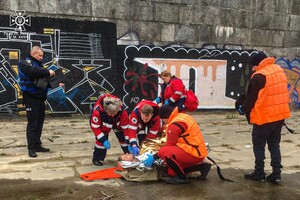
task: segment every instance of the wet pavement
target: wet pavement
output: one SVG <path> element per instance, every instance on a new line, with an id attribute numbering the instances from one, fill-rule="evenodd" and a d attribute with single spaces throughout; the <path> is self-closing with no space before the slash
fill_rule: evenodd
<path id="1" fill-rule="evenodd" d="M 114 135 L 109 135 L 112 146 L 102 167 L 94 166 L 91 162 L 94 141 L 94 137 L 89 127 L 88 117 L 77 115 L 70 117 L 57 117 L 47 116 L 44 127 L 44 132 L 42 137 L 43 145 L 51 149 L 50 153 L 38 153 L 38 158 L 29 158 L 27 154 L 25 133 L 26 121 L 25 116 L 0 116 L 0 131 L 0 199 L 100 199 L 105 196 L 99 191 L 103 191 L 107 194 L 116 194 L 124 190 L 125 194 L 111 198 L 116 199 L 204 199 L 300 199 L 300 112 L 293 112 L 292 117 L 286 121 L 289 128 L 294 129 L 295 133 L 291 134 L 283 127 L 281 144 L 283 171 L 281 184 L 277 185 L 267 182 L 248 181 L 243 178 L 244 173 L 252 171 L 254 161 L 251 142 L 251 127 L 244 118 L 233 111 L 205 111 L 192 114 L 199 123 L 205 138 L 211 147 L 210 157 L 214 159 L 221 168 L 224 176 L 233 180 L 233 183 L 221 181 L 218 177 L 216 167 L 213 166 L 206 180 L 202 181 L 190 177 L 191 183 L 183 185 L 168 185 L 162 181 L 137 183 L 125 181 L 124 179 L 113 179 L 85 182 L 80 178 L 80 174 L 110 167 L 116 166 L 116 161 L 121 152 Z M 269 153 L 266 149 L 266 173 L 271 173 Z"/>

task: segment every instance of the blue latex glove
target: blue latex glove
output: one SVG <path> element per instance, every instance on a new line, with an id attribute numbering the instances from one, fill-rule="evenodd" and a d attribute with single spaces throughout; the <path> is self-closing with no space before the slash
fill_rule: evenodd
<path id="1" fill-rule="evenodd" d="M 155 100 L 155 101 L 157 104 L 160 103 L 160 98 L 158 96 Z"/>
<path id="2" fill-rule="evenodd" d="M 245 114 L 242 110 L 241 107 L 243 106 L 239 105 L 238 111 L 240 115 L 244 115 Z"/>
<path id="3" fill-rule="evenodd" d="M 106 149 L 110 149 L 111 146 L 108 140 L 105 140 L 103 144 Z"/>
<path id="4" fill-rule="evenodd" d="M 164 103 L 164 105 L 169 105 L 169 100 L 165 100 Z"/>
<path id="5" fill-rule="evenodd" d="M 147 154 L 147 159 L 143 161 L 144 165 L 147 167 L 152 167 L 153 163 L 154 163 L 154 159 L 153 155 L 149 154 Z"/>
<path id="6" fill-rule="evenodd" d="M 134 156 L 140 155 L 138 154 L 140 153 L 139 150 L 137 146 L 133 146 L 135 147 L 132 147 L 132 152 Z"/>
<path id="7" fill-rule="evenodd" d="M 131 145 L 128 145 L 128 150 L 130 154 L 133 154 L 133 151 Z"/>

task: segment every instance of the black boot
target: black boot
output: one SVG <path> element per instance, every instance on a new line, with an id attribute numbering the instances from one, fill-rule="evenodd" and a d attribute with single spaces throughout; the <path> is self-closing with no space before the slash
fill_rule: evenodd
<path id="1" fill-rule="evenodd" d="M 43 146 L 36 146 L 35 148 L 35 152 L 49 152 L 50 150 L 50 149 L 42 147 Z"/>
<path id="2" fill-rule="evenodd" d="M 211 163 L 202 163 L 200 166 L 200 171 L 201 175 L 197 177 L 199 180 L 203 180 L 206 179 L 207 176 L 211 168 Z"/>
<path id="3" fill-rule="evenodd" d="M 166 183 L 171 184 L 185 184 L 191 182 L 186 178 L 187 179 L 182 179 L 176 176 L 174 177 L 170 177 L 166 179 L 165 180 Z"/>
<path id="4" fill-rule="evenodd" d="M 269 175 L 268 175 L 266 179 L 269 183 L 270 182 L 277 184 L 281 182 L 282 181 L 281 176 L 280 174 L 276 175 L 273 173 Z"/>
<path id="5" fill-rule="evenodd" d="M 102 166 L 104 164 L 102 163 L 105 158 L 106 154 L 106 149 L 99 149 L 95 147 L 94 148 L 93 157 L 92 161 L 94 165 L 98 166 Z"/>
<path id="6" fill-rule="evenodd" d="M 266 176 L 264 172 L 261 172 L 255 171 L 249 174 L 246 174 L 245 173 L 244 178 L 248 180 L 252 180 L 264 182 L 266 181 L 266 177 L 264 176 Z"/>
<path id="7" fill-rule="evenodd" d="M 102 161 L 96 159 L 92 159 L 93 164 L 97 166 L 102 166 L 103 165 Z"/>
<path id="8" fill-rule="evenodd" d="M 36 156 L 37 158 L 37 155 L 34 149 L 29 149 L 28 152 L 29 157 L 35 158 Z"/>

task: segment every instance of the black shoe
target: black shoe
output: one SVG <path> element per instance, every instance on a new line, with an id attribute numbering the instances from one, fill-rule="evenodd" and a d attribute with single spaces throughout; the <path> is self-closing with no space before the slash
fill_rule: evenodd
<path id="1" fill-rule="evenodd" d="M 282 181 L 281 176 L 282 175 L 275 175 L 273 173 L 269 175 L 268 175 L 266 179 L 269 183 L 270 182 L 277 184 Z"/>
<path id="2" fill-rule="evenodd" d="M 94 159 L 92 159 L 93 164 L 97 166 L 102 166 L 103 164 L 100 160 Z"/>
<path id="3" fill-rule="evenodd" d="M 31 158 L 37 157 L 37 155 L 34 149 L 29 149 L 28 152 L 29 157 L 33 157 Z"/>
<path id="4" fill-rule="evenodd" d="M 35 151 L 38 152 L 49 152 L 50 150 L 50 149 L 42 147 L 43 146 L 37 146 L 39 147 L 35 147 Z"/>
<path id="5" fill-rule="evenodd" d="M 169 184 L 185 184 L 191 182 L 187 179 L 182 179 L 178 177 L 170 177 L 166 179 L 165 178 L 165 182 Z"/>
<path id="6" fill-rule="evenodd" d="M 200 169 L 201 175 L 197 177 L 199 180 L 203 180 L 206 179 L 207 176 L 211 168 L 212 163 L 211 165 L 211 163 L 204 163 L 200 165 Z"/>
<path id="7" fill-rule="evenodd" d="M 252 180 L 264 182 L 266 181 L 265 173 L 258 173 L 254 171 L 254 172 L 250 174 L 246 174 L 245 173 L 244 178 L 248 180 Z"/>

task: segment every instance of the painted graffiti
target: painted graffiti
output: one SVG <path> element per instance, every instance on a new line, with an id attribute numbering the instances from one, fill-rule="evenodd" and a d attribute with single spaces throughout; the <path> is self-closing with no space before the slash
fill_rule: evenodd
<path id="1" fill-rule="evenodd" d="M 63 70 L 66 77 L 66 82 L 64 87 L 55 88 L 48 91 L 47 105 L 51 113 L 72 113 L 89 114 L 92 106 L 97 99 L 101 92 L 115 92 L 115 86 L 118 86 L 118 82 L 114 82 L 114 87 L 111 79 L 115 78 L 113 73 L 109 73 L 112 69 L 112 63 L 117 61 L 110 59 L 117 56 L 102 51 L 116 48 L 115 33 L 115 25 L 111 23 L 77 21 L 72 20 L 31 17 L 32 26 L 26 27 L 26 31 L 19 32 L 13 28 L 2 26 L 0 30 L 0 112 L 5 112 L 22 111 L 22 96 L 20 90 L 18 72 L 18 64 L 20 60 L 25 58 L 29 54 L 31 47 L 36 45 L 41 46 L 44 52 L 43 64 L 45 68 L 55 65 Z M 0 16 L 4 26 L 8 20 L 9 16 Z M 77 32 L 68 29 L 68 26 L 72 26 Z"/>
<path id="2" fill-rule="evenodd" d="M 299 109 L 300 107 L 300 59 L 298 59 L 298 58 L 291 61 L 285 60 L 284 58 L 280 58 L 275 62 L 283 68 L 287 76 L 289 84 L 288 85 L 289 92 L 290 98 L 290 103 L 291 107 L 295 109 Z"/>
<path id="3" fill-rule="evenodd" d="M 138 101 L 142 99 L 147 99 L 151 100 L 155 99 L 160 92 L 160 87 L 156 86 L 163 82 L 158 75 L 162 71 L 166 69 L 178 78 L 182 79 L 186 87 L 193 90 L 199 99 L 200 104 L 198 108 L 233 108 L 235 99 L 241 94 L 245 93 L 250 75 L 250 63 L 251 57 L 257 53 L 256 51 L 238 51 L 198 49 L 180 48 L 166 47 L 168 48 L 143 46 L 126 46 L 124 49 L 124 65 L 125 71 L 124 76 L 125 82 L 124 87 L 126 94 L 123 100 L 126 106 L 130 108 Z"/>
<path id="4" fill-rule="evenodd" d="M 252 73 L 250 64 L 252 57 L 256 55 L 258 51 L 217 50 L 180 48 L 166 47 L 167 48 L 144 46 L 124 46 L 124 66 L 125 70 L 124 77 L 125 81 L 124 88 L 126 94 L 123 99 L 126 106 L 130 109 L 135 104 L 142 99 L 154 100 L 160 92 L 160 87 L 156 87 L 163 81 L 158 76 L 163 70 L 167 69 L 174 75 L 182 80 L 187 88 L 193 90 L 197 96 L 200 103 L 198 108 L 203 109 L 230 109 L 234 108 L 234 103 L 238 96 L 245 93 L 248 85 L 249 79 Z M 276 62 L 283 67 L 287 74 L 289 82 L 290 102 L 293 108 L 299 108 L 299 58 L 289 62 L 283 59 L 280 59 Z"/>
<path id="5" fill-rule="evenodd" d="M 56 66 L 62 69 L 66 77 L 66 82 L 64 86 L 48 90 L 47 107 L 49 113 L 63 113 L 67 114 L 78 113 L 85 115 L 90 114 L 91 108 L 102 92 L 110 92 L 122 99 L 125 106 L 129 112 L 142 99 L 154 100 L 160 92 L 162 80 L 158 76 L 165 68 L 178 78 L 182 79 L 187 89 L 193 90 L 199 99 L 199 109 L 232 109 L 237 98 L 246 91 L 251 73 L 250 61 L 258 52 L 254 50 L 236 50 L 177 47 L 165 47 L 141 45 L 116 45 L 116 27 L 114 23 L 83 21 L 56 18 L 30 17 L 31 23 L 26 25 L 26 31 L 9 26 L 9 16 L 0 15 L 0 113 L 25 112 L 22 103 L 22 95 L 20 91 L 18 71 L 18 63 L 28 55 L 33 45 L 41 46 L 44 52 L 43 64 L 45 68 Z M 281 58 L 276 61 L 286 72 L 289 82 L 290 103 L 292 108 L 300 109 L 300 88 L 299 84 L 300 74 L 300 59 L 289 61 Z"/>

